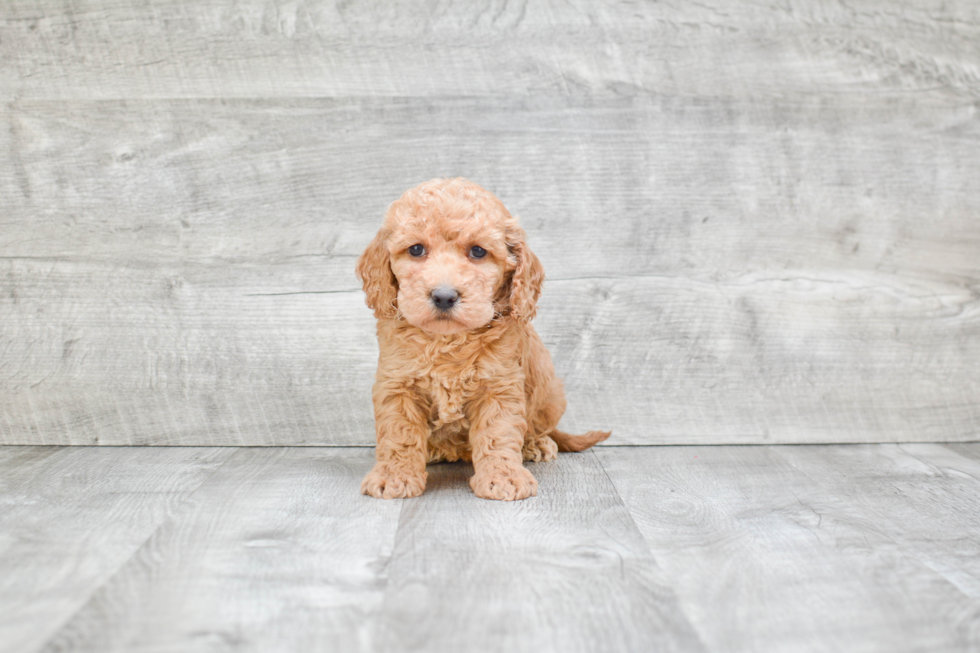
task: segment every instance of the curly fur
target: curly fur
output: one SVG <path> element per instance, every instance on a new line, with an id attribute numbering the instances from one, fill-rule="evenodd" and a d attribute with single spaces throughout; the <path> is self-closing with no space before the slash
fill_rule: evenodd
<path id="1" fill-rule="evenodd" d="M 363 284 L 367 303 L 378 320 L 379 363 L 373 393 L 377 437 L 376 464 L 362 482 L 362 492 L 378 498 L 413 497 L 425 491 L 427 462 L 471 460 L 476 471 L 469 484 L 479 497 L 514 501 L 536 495 L 537 483 L 522 461 L 552 461 L 559 451 L 581 451 L 610 436 L 597 430 L 576 437 L 556 430 L 567 403 L 560 380 L 556 377 L 550 355 L 529 321 L 534 317 L 545 274 L 540 262 L 527 245 L 523 229 L 494 195 L 468 180 L 435 179 L 409 190 L 389 208 L 381 229 L 357 262 L 356 271 Z M 430 295 L 436 287 L 451 287 L 459 293 L 458 301 L 449 311 L 437 309 Z M 424 256 L 412 256 L 409 247 L 423 245 Z M 487 252 L 481 259 L 471 255 L 474 244 Z"/>

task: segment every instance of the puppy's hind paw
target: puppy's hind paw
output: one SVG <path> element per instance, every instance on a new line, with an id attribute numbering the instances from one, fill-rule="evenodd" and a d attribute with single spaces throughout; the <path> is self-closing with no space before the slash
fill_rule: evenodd
<path id="1" fill-rule="evenodd" d="M 424 472 L 419 474 L 377 463 L 362 481 L 361 488 L 362 493 L 377 498 L 391 499 L 396 498 L 407 498 L 419 496 L 424 492 L 426 481 L 426 476 Z"/>
<path id="2" fill-rule="evenodd" d="M 470 479 L 470 484 L 475 494 L 480 498 L 508 501 L 521 500 L 537 494 L 537 482 L 529 470 L 522 466 L 507 465 L 480 470 Z"/>
<path id="3" fill-rule="evenodd" d="M 554 440 L 548 436 L 544 436 L 537 439 L 525 441 L 522 451 L 522 456 L 524 461 L 533 462 L 545 462 L 554 460 L 557 456 L 558 452 L 558 447 Z"/>

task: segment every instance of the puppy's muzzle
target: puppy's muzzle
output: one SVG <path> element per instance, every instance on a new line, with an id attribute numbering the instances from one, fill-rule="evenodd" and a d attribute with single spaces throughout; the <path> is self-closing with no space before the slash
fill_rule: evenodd
<path id="1" fill-rule="evenodd" d="M 459 301 L 459 293 L 453 288 L 446 286 L 440 286 L 431 291 L 430 298 L 434 306 L 439 310 L 443 312 L 447 312 L 453 308 Z"/>

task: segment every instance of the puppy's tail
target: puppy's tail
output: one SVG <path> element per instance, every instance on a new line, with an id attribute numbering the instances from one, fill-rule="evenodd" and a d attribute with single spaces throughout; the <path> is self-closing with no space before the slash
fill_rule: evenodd
<path id="1" fill-rule="evenodd" d="M 583 435 L 572 435 L 556 430 L 550 433 L 550 437 L 555 441 L 558 446 L 559 451 L 570 452 L 575 452 L 582 451 L 608 438 L 612 433 L 608 431 L 590 431 Z"/>

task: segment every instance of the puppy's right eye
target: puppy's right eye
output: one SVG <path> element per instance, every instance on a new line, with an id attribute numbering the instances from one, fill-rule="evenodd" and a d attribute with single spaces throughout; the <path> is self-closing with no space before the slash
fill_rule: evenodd
<path id="1" fill-rule="evenodd" d="M 408 253 L 413 257 L 422 257 L 425 253 L 425 249 L 423 245 L 419 244 L 415 244 L 408 248 Z"/>

